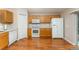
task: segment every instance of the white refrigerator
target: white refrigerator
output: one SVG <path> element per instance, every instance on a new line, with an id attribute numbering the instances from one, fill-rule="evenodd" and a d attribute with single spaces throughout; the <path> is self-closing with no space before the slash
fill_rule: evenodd
<path id="1" fill-rule="evenodd" d="M 63 18 L 53 18 L 51 22 L 52 28 L 52 38 L 63 38 Z"/>

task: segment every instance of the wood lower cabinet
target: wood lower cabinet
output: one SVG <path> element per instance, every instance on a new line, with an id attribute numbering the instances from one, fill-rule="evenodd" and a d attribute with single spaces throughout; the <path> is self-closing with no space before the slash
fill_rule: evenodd
<path id="1" fill-rule="evenodd" d="M 7 10 L 0 10 L 0 23 L 6 24 L 10 24 L 13 23 L 13 13 Z"/>
<path id="2" fill-rule="evenodd" d="M 43 38 L 43 37 L 46 38 L 51 38 L 52 36 L 52 29 L 50 28 L 41 28 L 40 31 L 40 37 Z"/>
<path id="3" fill-rule="evenodd" d="M 32 29 L 30 28 L 28 28 L 28 38 L 32 38 Z"/>
<path id="4" fill-rule="evenodd" d="M 40 38 L 52 38 L 52 29 L 50 28 L 40 28 Z M 28 28 L 28 38 L 32 38 L 32 29 L 30 28 Z"/>
<path id="5" fill-rule="evenodd" d="M 6 48 L 4 47 L 8 47 L 8 32 L 3 32 L 5 33 L 1 33 L 0 36 L 0 50 Z"/>

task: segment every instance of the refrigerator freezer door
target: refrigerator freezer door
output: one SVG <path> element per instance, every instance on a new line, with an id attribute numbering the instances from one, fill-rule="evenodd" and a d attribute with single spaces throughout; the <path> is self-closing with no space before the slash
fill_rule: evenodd
<path id="1" fill-rule="evenodd" d="M 54 18 L 56 19 L 52 19 L 52 38 L 63 38 L 63 18 Z"/>

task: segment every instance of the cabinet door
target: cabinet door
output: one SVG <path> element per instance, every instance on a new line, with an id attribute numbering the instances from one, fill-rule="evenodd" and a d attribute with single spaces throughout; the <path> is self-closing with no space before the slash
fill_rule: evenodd
<path id="1" fill-rule="evenodd" d="M 5 10 L 0 10 L 0 22 L 4 24 L 9 24 L 13 23 L 13 13 L 9 11 Z"/>
<path id="2" fill-rule="evenodd" d="M 28 22 L 31 23 L 32 23 L 32 19 L 38 19 L 38 17 L 41 18 L 38 16 L 29 16 L 28 19 L 29 19 Z"/>
<path id="3" fill-rule="evenodd" d="M 52 28 L 41 28 L 40 31 L 40 37 L 51 37 L 51 33 L 52 35 L 51 31 L 52 32 L 51 29 Z"/>
<path id="4" fill-rule="evenodd" d="M 32 21 L 33 17 L 31 16 L 28 17 L 28 22 L 31 23 L 32 23 Z"/>
<path id="5" fill-rule="evenodd" d="M 0 10 L 0 23 L 4 23 L 2 22 L 6 19 L 5 18 L 4 15 L 5 17 L 5 12 L 2 11 L 4 10 Z"/>
<path id="6" fill-rule="evenodd" d="M 2 49 L 8 46 L 8 32 L 0 34 L 0 49 Z"/>
<path id="7" fill-rule="evenodd" d="M 9 11 L 5 11 L 5 15 L 6 13 L 5 18 L 5 22 L 10 23 L 14 22 L 13 21 L 13 13 Z"/>
<path id="8" fill-rule="evenodd" d="M 57 15 L 52 16 L 48 15 L 50 16 L 40 16 L 41 20 L 41 23 L 50 23 L 52 18 L 59 18 L 61 16 Z"/>
<path id="9" fill-rule="evenodd" d="M 50 23 L 50 19 L 51 21 L 50 16 L 42 16 L 40 17 L 41 19 L 41 23 Z"/>
<path id="10" fill-rule="evenodd" d="M 32 38 L 32 29 L 30 27 L 28 30 L 28 38 Z"/>

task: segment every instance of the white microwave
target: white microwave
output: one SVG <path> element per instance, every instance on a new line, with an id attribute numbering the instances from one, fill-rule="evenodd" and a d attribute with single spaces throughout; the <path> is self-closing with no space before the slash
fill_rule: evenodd
<path id="1" fill-rule="evenodd" d="M 32 19 L 32 23 L 40 23 L 40 19 Z"/>

